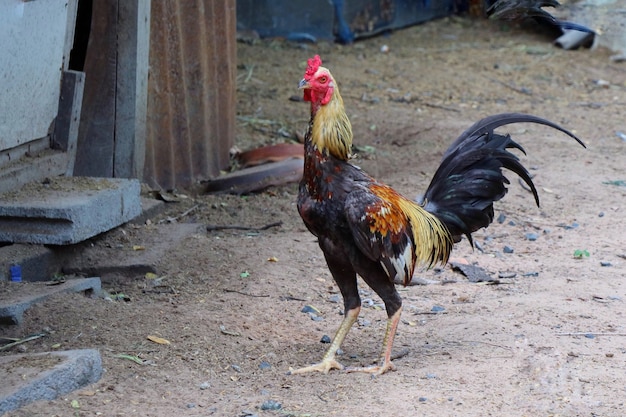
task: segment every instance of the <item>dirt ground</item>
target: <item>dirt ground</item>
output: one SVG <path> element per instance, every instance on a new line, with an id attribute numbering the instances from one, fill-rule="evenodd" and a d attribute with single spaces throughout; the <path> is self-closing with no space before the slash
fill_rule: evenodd
<path id="1" fill-rule="evenodd" d="M 417 285 L 400 289 L 405 307 L 394 350 L 409 352 L 395 361 L 398 370 L 373 379 L 364 374 L 333 373 L 289 376 L 286 371 L 320 360 L 326 348 L 321 336 L 332 336 L 341 320 L 342 303 L 314 237 L 305 230 L 295 207 L 297 185 L 290 184 L 247 196 L 189 196 L 143 226 L 123 226 L 91 242 L 107 257 L 113 250 L 125 255 L 139 245 L 150 251 L 150 238 L 159 230 L 178 227 L 159 220 L 179 216 L 178 222 L 259 227 L 282 220 L 283 225 L 258 232 L 229 229 L 205 232 L 203 228 L 171 249 L 155 264 L 157 275 L 108 276 L 102 284 L 115 300 L 65 294 L 28 310 L 22 327 L 2 327 L 1 336 L 19 337 L 44 330 L 50 334 L 7 353 L 84 348 L 100 349 L 105 373 L 99 382 L 53 401 L 37 402 L 7 416 L 357 416 L 623 416 L 626 405 L 626 202 L 625 174 L 626 142 L 617 132 L 626 132 L 626 64 L 609 62 L 609 50 L 565 51 L 552 46 L 548 37 L 500 23 L 454 18 L 432 22 L 344 46 L 327 43 L 300 45 L 274 40 L 238 44 L 238 146 L 241 150 L 289 140 L 305 129 L 309 114 L 308 104 L 293 101 L 307 59 L 318 52 L 337 79 L 354 128 L 358 166 L 411 197 L 424 190 L 448 143 L 480 117 L 513 110 L 543 116 L 572 130 L 588 144 L 586 150 L 561 133 L 539 125 L 512 125 L 507 129 L 529 152 L 523 159 L 540 191 L 541 209 L 535 207 L 531 196 L 511 173 L 509 194 L 495 208 L 502 221 L 474 235 L 480 249 L 472 251 L 466 240 L 456 245 L 453 256 L 487 270 L 500 284 L 473 283 L 451 268 L 416 273 Z M 347 365 L 370 364 L 379 354 L 386 318 L 379 299 L 361 282 L 365 308 L 343 347 L 342 362 Z M 319 310 L 315 315 L 300 312 L 307 304 Z M 153 343 L 147 336 L 166 338 L 171 344 Z M 139 357 L 141 364 L 122 358 L 121 354 Z"/>

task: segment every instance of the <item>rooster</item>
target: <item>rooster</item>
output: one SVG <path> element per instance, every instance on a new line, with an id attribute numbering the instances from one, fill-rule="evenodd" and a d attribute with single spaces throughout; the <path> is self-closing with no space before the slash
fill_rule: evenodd
<path id="1" fill-rule="evenodd" d="M 402 309 L 402 301 L 393 283 L 398 281 L 409 285 L 416 267 L 430 267 L 447 262 L 454 243 L 464 235 L 472 242 L 472 233 L 489 225 L 494 217 L 493 204 L 506 194 L 508 181 L 501 171 L 505 168 L 517 174 L 527 183 L 539 205 L 538 194 L 529 174 L 516 156 L 506 149 L 525 150 L 508 136 L 494 133 L 496 127 L 519 122 L 531 122 L 549 126 L 567 134 L 585 146 L 574 134 L 551 122 L 534 116 L 512 113 L 490 116 L 476 123 L 461 135 L 444 154 L 442 161 L 425 193 L 416 201 L 407 198 L 350 163 L 353 134 L 336 81 L 327 68 L 321 66 L 321 59 L 316 56 L 308 60 L 308 66 L 298 88 L 303 89 L 304 100 L 311 102 L 311 117 L 305 137 L 304 173 L 300 183 L 297 204 L 299 213 L 309 231 L 316 236 L 330 271 L 343 297 L 344 305 L 344 318 L 321 362 L 289 372 L 295 374 L 317 371 L 327 373 L 332 369 L 367 372 L 377 376 L 395 368 L 391 360 L 392 347 Z M 345 368 L 336 358 L 337 352 L 349 331 L 359 316 L 361 301 L 357 287 L 357 274 L 383 299 L 388 319 L 380 359 L 373 366 Z"/>

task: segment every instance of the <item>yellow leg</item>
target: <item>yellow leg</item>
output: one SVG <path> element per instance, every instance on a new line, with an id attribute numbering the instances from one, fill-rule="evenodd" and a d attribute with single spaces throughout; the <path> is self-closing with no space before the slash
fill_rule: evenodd
<path id="1" fill-rule="evenodd" d="M 300 374 L 317 371 L 326 374 L 332 369 L 337 369 L 341 370 L 345 367 L 335 359 L 336 353 L 341 346 L 346 336 L 355 322 L 356 322 L 360 311 L 360 307 L 358 307 L 348 311 L 335 335 L 329 348 L 325 354 L 321 362 L 313 365 L 294 370 L 288 372 L 289 375 Z"/>
<path id="2" fill-rule="evenodd" d="M 401 314 L 402 309 L 400 308 L 394 315 L 387 320 L 387 325 L 386 332 L 384 337 L 381 355 L 377 365 L 374 365 L 366 367 L 354 367 L 346 368 L 346 372 L 363 372 L 370 373 L 374 376 L 380 375 L 390 370 L 396 370 L 395 366 L 391 361 L 391 354 L 394 340 Z"/>

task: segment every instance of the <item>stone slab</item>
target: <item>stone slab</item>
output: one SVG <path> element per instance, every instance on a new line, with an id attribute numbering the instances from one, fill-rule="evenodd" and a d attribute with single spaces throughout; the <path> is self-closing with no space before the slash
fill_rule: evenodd
<path id="1" fill-rule="evenodd" d="M 29 403 L 40 400 L 51 400 L 85 386 L 97 382 L 103 373 L 100 353 L 94 349 L 75 350 L 29 354 L 20 354 L 0 357 L 0 367 L 3 375 L 0 387 L 0 415 L 12 410 L 15 410 Z"/>
<path id="2" fill-rule="evenodd" d="M 48 244 L 55 245 L 64 245 L 78 243 L 130 221 L 141 213 L 140 185 L 138 180 L 131 179 L 76 177 L 58 177 L 47 181 L 28 184 L 20 189 L 0 195 L 0 242 Z"/>
<path id="3" fill-rule="evenodd" d="M 55 285 L 50 285 L 46 282 L 28 283 L 24 282 L 20 283 L 6 282 L 2 283 L 4 289 L 0 294 L 0 324 L 19 324 L 23 317 L 23 313 L 34 304 L 56 294 L 68 292 L 90 292 L 97 295 L 101 293 L 101 280 L 97 277 L 85 278 L 69 279 L 63 283 Z"/>

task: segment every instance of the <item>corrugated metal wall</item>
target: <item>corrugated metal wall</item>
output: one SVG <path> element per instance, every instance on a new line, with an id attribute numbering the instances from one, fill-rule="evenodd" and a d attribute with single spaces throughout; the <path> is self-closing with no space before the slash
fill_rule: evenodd
<path id="1" fill-rule="evenodd" d="M 235 129 L 236 83 L 236 0 L 165 0 L 151 3 L 150 68 L 148 87 L 148 106 L 146 152 L 144 181 L 152 186 L 167 189 L 191 187 L 199 181 L 218 175 L 220 170 L 228 166 L 228 152 L 234 142 Z"/>

